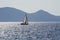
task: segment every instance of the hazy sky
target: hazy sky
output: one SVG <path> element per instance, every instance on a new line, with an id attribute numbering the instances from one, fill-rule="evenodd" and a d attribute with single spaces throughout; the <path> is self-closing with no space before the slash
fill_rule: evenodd
<path id="1" fill-rule="evenodd" d="M 3 7 L 12 7 L 16 8 L 20 10 L 22 10 L 29 13 L 35 12 L 41 9 L 47 11 L 52 14 L 56 15 L 57 17 L 57 15 L 60 16 L 60 0 L 0 0 L 0 8 Z"/>

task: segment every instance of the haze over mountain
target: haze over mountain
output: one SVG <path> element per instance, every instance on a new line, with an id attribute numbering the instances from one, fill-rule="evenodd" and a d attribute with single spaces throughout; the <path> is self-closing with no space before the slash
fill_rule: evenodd
<path id="1" fill-rule="evenodd" d="M 5 8 L 0 8 L 0 22 L 12 22 L 17 21 L 15 22 L 22 21 L 23 21 L 24 17 L 26 12 L 19 10 L 15 8 L 7 7 L 3 7 Z M 33 22 L 33 21 L 37 22 L 44 21 L 60 21 L 60 16 L 55 16 L 43 10 L 40 10 L 36 12 L 31 14 L 27 14 L 28 18 L 28 20 Z"/>

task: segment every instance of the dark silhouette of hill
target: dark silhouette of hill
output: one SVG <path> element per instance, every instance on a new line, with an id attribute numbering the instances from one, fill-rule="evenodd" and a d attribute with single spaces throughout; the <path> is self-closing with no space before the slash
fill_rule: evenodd
<path id="1" fill-rule="evenodd" d="M 0 8 L 0 22 L 5 22 L 8 21 L 6 22 L 10 21 L 8 22 L 12 21 L 10 22 L 17 21 L 23 21 L 24 17 L 24 16 L 26 12 L 19 10 L 15 8 L 7 7 L 3 7 L 5 8 Z M 27 14 L 28 18 L 29 21 L 33 21 L 37 22 L 44 21 L 60 21 L 60 16 L 55 16 L 43 10 L 40 10 L 32 14 Z"/>
<path id="2" fill-rule="evenodd" d="M 22 21 L 25 14 L 26 13 L 22 11 L 17 9 L 8 7 L 3 7 L 5 8 L 0 8 L 0 21 Z"/>
<path id="3" fill-rule="evenodd" d="M 60 16 L 55 16 L 51 14 L 50 13 L 43 10 L 40 10 L 32 14 L 28 15 L 29 16 L 29 20 L 34 21 L 39 21 L 37 22 L 42 21 L 60 21 Z"/>

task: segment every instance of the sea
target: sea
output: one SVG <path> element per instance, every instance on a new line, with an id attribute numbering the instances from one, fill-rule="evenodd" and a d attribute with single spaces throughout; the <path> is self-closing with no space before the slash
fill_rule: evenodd
<path id="1" fill-rule="evenodd" d="M 0 40 L 60 40 L 60 22 L 29 22 L 29 24 L 27 25 L 21 25 L 22 22 L 0 22 Z"/>

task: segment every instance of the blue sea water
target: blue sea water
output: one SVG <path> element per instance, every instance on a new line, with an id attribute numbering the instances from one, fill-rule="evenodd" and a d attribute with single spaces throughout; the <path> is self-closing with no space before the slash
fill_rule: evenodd
<path id="1" fill-rule="evenodd" d="M 56 22 L 52 23 L 54 22 L 44 22 L 46 23 L 42 22 L 38 22 L 36 23 L 37 22 L 31 23 L 28 24 L 30 25 L 20 25 L 19 21 L 18 23 L 14 22 L 16 23 L 11 22 L 13 23 L 3 22 L 1 22 L 0 25 L 0 40 L 60 40 L 60 23 Z"/>

